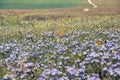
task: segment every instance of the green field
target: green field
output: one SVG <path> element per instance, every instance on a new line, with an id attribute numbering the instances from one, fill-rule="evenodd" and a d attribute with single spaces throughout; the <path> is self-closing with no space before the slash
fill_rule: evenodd
<path id="1" fill-rule="evenodd" d="M 0 9 L 44 9 L 59 8 L 65 8 L 74 7 L 80 4 L 82 0 L 0 0 Z"/>

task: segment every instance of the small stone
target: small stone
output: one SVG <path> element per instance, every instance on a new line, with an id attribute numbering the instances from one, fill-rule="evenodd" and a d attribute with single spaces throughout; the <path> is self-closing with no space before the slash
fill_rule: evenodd
<path id="1" fill-rule="evenodd" d="M 90 10 L 87 8 L 86 7 L 83 11 L 84 11 L 86 12 Z"/>

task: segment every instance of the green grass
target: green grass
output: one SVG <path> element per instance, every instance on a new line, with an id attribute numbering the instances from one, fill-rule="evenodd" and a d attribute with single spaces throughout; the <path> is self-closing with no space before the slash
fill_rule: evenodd
<path id="1" fill-rule="evenodd" d="M 82 0 L 0 0 L 0 9 L 45 9 L 60 8 L 69 8 L 74 7 L 80 4 Z"/>

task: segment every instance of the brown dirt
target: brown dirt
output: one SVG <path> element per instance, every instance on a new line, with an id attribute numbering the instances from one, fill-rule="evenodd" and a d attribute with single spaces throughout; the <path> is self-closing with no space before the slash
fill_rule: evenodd
<path id="1" fill-rule="evenodd" d="M 90 11 L 81 13 L 84 15 L 92 15 L 90 16 L 97 15 L 104 15 L 102 14 L 106 15 L 110 15 L 108 14 L 113 15 L 120 14 L 120 8 L 118 7 L 109 7 L 105 8 L 103 7 L 101 8 L 97 7 L 99 8 L 90 9 Z"/>

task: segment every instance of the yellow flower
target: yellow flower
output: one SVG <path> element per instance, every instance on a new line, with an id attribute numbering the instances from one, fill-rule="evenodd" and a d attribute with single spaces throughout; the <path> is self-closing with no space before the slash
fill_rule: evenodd
<path id="1" fill-rule="evenodd" d="M 98 40 L 95 42 L 96 47 L 97 46 L 101 46 L 102 45 L 102 41 Z"/>
<path id="2" fill-rule="evenodd" d="M 14 34 L 10 34 L 11 38 L 13 35 Z"/>
<path id="3" fill-rule="evenodd" d="M 57 37 L 56 42 L 59 43 L 60 41 L 59 37 L 58 39 Z"/>
<path id="4" fill-rule="evenodd" d="M 108 62 L 107 65 L 110 66 L 111 64 L 112 63 Z"/>
<path id="5" fill-rule="evenodd" d="M 8 77 L 8 74 L 5 74 L 3 78 L 6 79 L 8 79 L 9 75 Z"/>
<path id="6" fill-rule="evenodd" d="M 77 53 L 77 56 L 81 58 L 82 56 L 82 54 L 81 53 Z"/>
<path id="7" fill-rule="evenodd" d="M 55 34 L 59 36 L 60 36 L 64 34 L 64 31 L 57 30 L 56 32 L 55 30 Z"/>
<path id="8" fill-rule="evenodd" d="M 116 52 L 114 51 L 116 50 L 112 50 L 112 53 Z"/>
<path id="9" fill-rule="evenodd" d="M 0 27 L 0 30 L 2 30 L 2 27 Z"/>
<path id="10" fill-rule="evenodd" d="M 19 30 L 20 29 L 15 30 L 18 32 Z"/>

